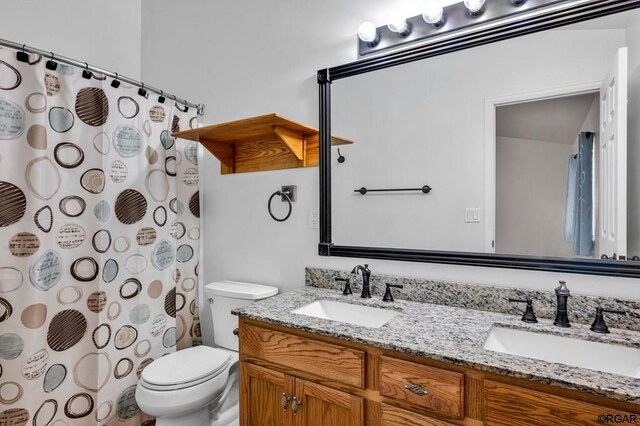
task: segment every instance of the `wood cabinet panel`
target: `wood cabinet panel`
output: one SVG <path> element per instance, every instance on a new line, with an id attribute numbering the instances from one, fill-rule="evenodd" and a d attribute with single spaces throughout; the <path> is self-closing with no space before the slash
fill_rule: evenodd
<path id="1" fill-rule="evenodd" d="M 300 379 L 296 379 L 296 397 L 301 403 L 298 413 L 294 416 L 295 420 L 295 426 L 323 426 L 327 425 L 338 426 L 353 426 L 364 425 L 364 402 L 363 398 Z"/>
<path id="2" fill-rule="evenodd" d="M 406 402 L 457 418 L 462 418 L 464 414 L 464 374 L 458 373 L 385 356 L 381 356 L 380 367 L 380 394 L 387 397 Z M 426 393 L 422 395 L 416 394 L 406 387 L 419 384 Z"/>
<path id="3" fill-rule="evenodd" d="M 454 424 L 425 416 L 387 404 L 382 403 L 381 406 L 382 417 L 381 424 L 383 426 L 455 426 Z"/>
<path id="4" fill-rule="evenodd" d="M 242 362 L 240 366 L 240 421 L 242 426 L 272 426 L 276 425 L 293 426 L 291 417 L 282 405 L 282 395 L 293 395 L 294 379 L 287 376 L 285 374 L 250 364 Z"/>
<path id="5" fill-rule="evenodd" d="M 515 426 L 528 426 L 532 425 L 541 426 L 575 426 L 596 425 L 605 423 L 598 419 L 601 415 L 633 415 L 629 413 L 625 413 L 609 408 L 576 400 L 536 391 L 516 386 L 485 380 L 486 410 L 486 425 Z M 640 416 L 635 417 L 640 421 Z"/>
<path id="6" fill-rule="evenodd" d="M 290 368 L 310 373 L 318 377 L 327 379 L 364 389 L 364 378 L 365 356 L 364 352 L 336 345 L 304 338 L 289 334 L 247 325 L 243 327 L 240 336 L 240 352 L 245 356 L 254 357 Z"/>

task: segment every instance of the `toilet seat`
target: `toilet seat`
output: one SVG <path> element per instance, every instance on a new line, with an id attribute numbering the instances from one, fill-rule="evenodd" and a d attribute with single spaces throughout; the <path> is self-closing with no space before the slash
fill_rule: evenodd
<path id="1" fill-rule="evenodd" d="M 195 386 L 211 380 L 219 375 L 227 369 L 231 362 L 231 356 L 229 352 L 215 348 L 204 346 L 198 346 L 180 351 L 161 357 L 150 364 L 143 370 L 140 381 L 141 386 L 151 390 L 164 391 L 179 390 Z"/>

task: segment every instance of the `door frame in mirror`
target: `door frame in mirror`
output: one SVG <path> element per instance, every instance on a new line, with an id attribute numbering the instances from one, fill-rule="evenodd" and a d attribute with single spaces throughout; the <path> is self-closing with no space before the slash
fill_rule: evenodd
<path id="1" fill-rule="evenodd" d="M 640 0 L 617 1 L 613 0 L 567 0 L 508 19 L 478 25 L 461 33 L 454 32 L 450 35 L 404 49 L 318 71 L 320 148 L 319 161 L 320 204 L 319 255 L 460 265 L 546 271 L 636 278 L 640 278 L 640 262 L 591 259 L 582 259 L 458 252 L 376 247 L 336 245 L 332 242 L 331 185 L 331 82 L 336 80 L 466 49 L 612 14 L 640 7 Z"/>

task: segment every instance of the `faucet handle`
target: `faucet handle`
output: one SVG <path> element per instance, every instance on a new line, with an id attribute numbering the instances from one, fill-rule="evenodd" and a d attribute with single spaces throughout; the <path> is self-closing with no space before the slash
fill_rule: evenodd
<path id="1" fill-rule="evenodd" d="M 559 285 L 555 290 L 556 295 L 559 295 L 570 296 L 570 291 L 567 286 L 566 283 L 566 281 L 561 281 L 563 280 L 559 281 Z"/>
<path id="2" fill-rule="evenodd" d="M 532 323 L 537 323 L 538 321 L 536 316 L 533 310 L 533 301 L 531 298 L 521 299 L 510 298 L 507 300 L 511 303 L 526 303 L 526 308 L 524 313 L 521 319 L 523 322 Z"/>
<path id="3" fill-rule="evenodd" d="M 591 331 L 599 333 L 606 334 L 610 333 L 610 332 L 604 320 L 604 313 L 609 313 L 622 315 L 626 315 L 628 312 L 621 310 L 607 309 L 600 307 L 596 307 L 596 317 L 590 329 Z"/>
<path id="4" fill-rule="evenodd" d="M 402 289 L 404 285 L 398 285 L 394 284 L 386 283 L 386 290 L 382 300 L 385 302 L 392 302 L 395 300 L 394 299 L 391 292 L 391 288 L 398 288 Z"/>
<path id="5" fill-rule="evenodd" d="M 343 295 L 349 295 L 353 294 L 352 291 L 350 284 L 350 279 L 348 278 L 335 278 L 335 281 L 342 282 L 346 283 L 345 284 L 345 287 L 343 291 Z"/>

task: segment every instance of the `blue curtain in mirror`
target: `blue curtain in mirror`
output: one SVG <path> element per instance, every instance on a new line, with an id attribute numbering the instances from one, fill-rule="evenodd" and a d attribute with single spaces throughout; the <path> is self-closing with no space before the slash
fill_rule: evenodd
<path id="1" fill-rule="evenodd" d="M 564 239 L 572 245 L 573 255 L 578 256 L 592 256 L 594 247 L 593 234 L 593 158 L 594 134 L 590 132 L 581 132 L 578 138 L 578 153 L 569 157 Z"/>

